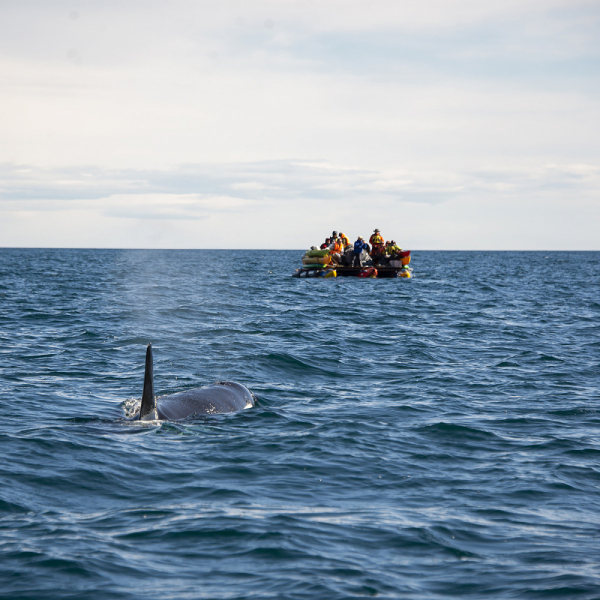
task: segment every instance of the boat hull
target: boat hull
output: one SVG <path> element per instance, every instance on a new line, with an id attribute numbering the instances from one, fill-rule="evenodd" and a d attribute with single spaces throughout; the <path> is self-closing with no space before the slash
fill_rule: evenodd
<path id="1" fill-rule="evenodd" d="M 331 268 L 336 270 L 337 277 L 359 277 L 360 273 L 365 271 L 366 267 L 356 267 L 336 266 Z M 400 268 L 376 266 L 377 278 L 392 278 L 401 277 L 400 273 L 401 269 Z M 323 276 L 322 273 L 317 271 L 303 268 L 300 268 L 294 275 L 298 277 L 304 277 Z"/>

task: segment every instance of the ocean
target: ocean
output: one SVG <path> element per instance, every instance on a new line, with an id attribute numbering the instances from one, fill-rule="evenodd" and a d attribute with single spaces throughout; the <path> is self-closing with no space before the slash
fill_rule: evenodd
<path id="1" fill-rule="evenodd" d="M 0 249 L 0 597 L 14 599 L 289 599 L 600 598 L 600 252 L 412 252 L 413 279 L 297 279 L 290 276 L 301 263 L 302 251 Z M 258 396 L 258 406 L 238 413 L 190 418 L 180 422 L 138 423 L 125 418 L 142 393 L 145 346 L 153 343 L 155 388 L 159 396 L 227 379 L 241 382 Z"/>

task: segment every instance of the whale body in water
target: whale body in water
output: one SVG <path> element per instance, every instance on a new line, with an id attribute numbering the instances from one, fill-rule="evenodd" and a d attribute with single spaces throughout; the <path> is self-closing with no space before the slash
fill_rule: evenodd
<path id="1" fill-rule="evenodd" d="M 221 382 L 205 387 L 192 389 L 178 393 L 157 398 L 154 393 L 152 344 L 147 344 L 144 383 L 140 412 L 132 418 L 145 421 L 154 420 L 176 420 L 185 418 L 193 414 L 213 414 L 235 412 L 254 406 L 256 402 L 253 395 L 244 385 L 234 382 Z"/>

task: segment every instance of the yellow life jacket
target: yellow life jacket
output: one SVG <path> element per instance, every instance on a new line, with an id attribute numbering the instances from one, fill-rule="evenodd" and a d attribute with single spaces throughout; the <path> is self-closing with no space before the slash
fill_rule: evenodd
<path id="1" fill-rule="evenodd" d="M 383 245 L 384 241 L 381 235 L 379 234 L 373 234 L 370 239 L 369 242 L 372 246 L 379 245 Z"/>

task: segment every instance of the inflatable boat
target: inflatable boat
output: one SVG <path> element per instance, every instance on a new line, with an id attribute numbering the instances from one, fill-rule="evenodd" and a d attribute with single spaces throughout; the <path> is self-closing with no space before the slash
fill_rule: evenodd
<path id="1" fill-rule="evenodd" d="M 370 258 L 364 261 L 364 266 L 358 267 L 341 264 L 331 255 L 329 250 L 308 250 L 302 258 L 302 266 L 295 271 L 291 276 L 300 278 L 319 277 L 328 278 L 340 276 L 344 277 L 373 278 L 412 278 L 412 270 L 409 266 L 411 259 L 411 251 L 402 251 L 393 256 L 380 258 L 375 262 Z"/>

